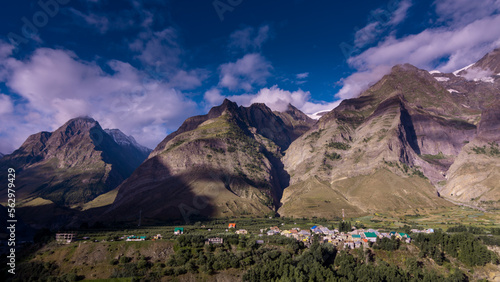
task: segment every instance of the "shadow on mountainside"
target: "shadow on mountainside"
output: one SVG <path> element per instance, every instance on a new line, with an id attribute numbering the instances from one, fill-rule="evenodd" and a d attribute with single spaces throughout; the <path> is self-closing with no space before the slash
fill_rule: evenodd
<path id="1" fill-rule="evenodd" d="M 188 176 L 172 176 L 169 168 L 156 156 L 144 162 L 124 183 L 120 185 L 116 200 L 100 215 L 94 217 L 93 221 L 100 221 L 113 224 L 123 223 L 139 223 L 139 219 L 142 224 L 153 224 L 157 222 L 190 222 L 199 218 L 209 217 L 213 214 L 214 208 L 210 203 L 214 200 L 206 196 L 194 194 L 190 186 Z M 102 207 L 93 211 L 102 211 Z M 92 210 L 88 210 L 87 214 L 92 214 Z"/>

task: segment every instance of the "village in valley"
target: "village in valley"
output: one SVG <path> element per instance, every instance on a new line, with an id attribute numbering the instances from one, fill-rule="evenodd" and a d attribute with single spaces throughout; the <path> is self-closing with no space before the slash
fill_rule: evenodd
<path id="1" fill-rule="evenodd" d="M 398 232 L 382 232 L 372 229 L 357 229 L 356 227 L 352 227 L 351 231 L 345 232 L 337 229 L 331 230 L 327 227 L 320 225 L 314 225 L 309 230 L 298 228 L 298 227 L 287 230 L 281 230 L 278 226 L 274 226 L 267 229 L 261 229 L 258 235 L 262 240 L 257 240 L 257 244 L 264 244 L 266 236 L 283 236 L 301 241 L 307 246 L 311 244 L 314 235 L 319 235 L 320 242 L 333 244 L 334 246 L 339 247 L 353 249 L 361 247 L 368 247 L 370 242 L 375 243 L 379 239 L 385 238 L 390 239 L 394 238 L 407 243 L 411 243 L 411 238 L 409 234 Z M 216 237 L 207 239 L 207 244 L 212 244 L 223 243 L 223 239 L 218 237 Z M 434 233 L 433 229 L 420 230 L 412 229 L 411 233 Z M 233 233 L 241 235 L 249 235 L 248 231 L 244 229 L 238 229 Z M 236 229 L 236 223 L 229 223 L 228 228 L 225 232 L 230 232 L 230 229 Z M 183 234 L 178 231 L 175 235 L 179 235 Z"/>
<path id="2" fill-rule="evenodd" d="M 258 237 L 257 244 L 265 244 L 266 240 L 270 236 L 283 236 L 288 238 L 292 238 L 298 241 L 303 242 L 305 246 L 310 246 L 315 235 L 319 237 L 319 242 L 332 244 L 338 248 L 353 249 L 363 247 L 369 247 L 371 243 L 377 242 L 377 239 L 396 239 L 406 243 L 411 243 L 412 238 L 407 233 L 391 231 L 387 232 L 381 230 L 357 228 L 346 222 L 339 223 L 344 228 L 337 228 L 332 230 L 327 227 L 320 225 L 315 225 L 306 230 L 299 227 L 295 227 L 288 229 L 281 229 L 277 226 L 262 229 L 254 234 L 245 229 L 238 229 L 236 223 L 229 223 L 224 233 L 219 233 L 215 236 L 207 236 L 205 244 L 223 244 L 224 240 L 221 235 L 229 235 L 233 234 L 246 236 L 253 235 Z M 163 239 L 164 235 L 159 234 L 152 236 L 124 235 L 117 239 L 129 242 L 136 241 L 145 241 L 149 240 L 154 241 Z M 73 242 L 77 237 L 75 233 L 56 233 L 56 242 L 65 244 Z M 435 232 L 433 229 L 427 229 L 421 230 L 412 228 L 411 233 L 415 234 L 420 233 L 430 234 Z M 184 227 L 174 227 L 173 235 L 177 236 L 186 234 Z M 209 228 L 205 230 L 210 233 L 212 230 Z M 83 237 L 84 240 L 91 239 L 88 237 Z"/>
<path id="3" fill-rule="evenodd" d="M 356 228 L 355 225 L 351 227 L 350 223 L 340 223 L 352 231 L 334 229 L 332 230 L 327 227 L 320 225 L 315 225 L 308 229 L 302 229 L 299 227 L 294 227 L 290 229 L 281 229 L 277 226 L 273 226 L 265 229 L 260 229 L 260 234 L 251 234 L 247 229 L 238 229 L 236 223 L 229 223 L 225 231 L 224 235 L 236 234 L 239 235 L 255 235 L 260 238 L 255 242 L 258 244 L 265 244 L 267 236 L 282 236 L 295 239 L 304 243 L 305 246 L 309 246 L 312 242 L 314 235 L 319 236 L 320 243 L 330 243 L 338 248 L 353 249 L 363 247 L 369 247 L 370 243 L 374 243 L 379 239 L 387 238 L 388 239 L 396 239 L 407 243 L 411 243 L 411 238 L 409 234 L 395 231 L 387 232 L 380 230 Z M 126 235 L 117 239 L 129 242 L 150 240 L 154 241 L 163 239 L 164 235 L 159 234 L 152 236 L 148 236 Z M 77 238 L 76 233 L 56 233 L 56 241 L 64 244 L 71 243 Z M 207 236 L 206 244 L 220 244 L 224 243 L 224 238 L 215 236 Z M 421 230 L 412 228 L 411 233 L 415 234 L 420 233 L 430 234 L 435 232 L 433 229 L 427 229 Z M 175 227 L 173 234 L 177 236 L 186 234 L 184 227 Z M 90 239 L 89 237 L 83 237 L 83 240 Z M 213 230 L 207 229 L 208 233 Z"/>

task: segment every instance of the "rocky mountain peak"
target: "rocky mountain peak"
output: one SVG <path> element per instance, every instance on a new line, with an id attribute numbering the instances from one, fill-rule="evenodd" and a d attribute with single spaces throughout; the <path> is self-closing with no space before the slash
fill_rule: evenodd
<path id="1" fill-rule="evenodd" d="M 303 121 L 310 124 L 314 124 L 316 122 L 307 115 L 291 104 L 288 104 L 287 109 L 285 112 L 286 113 L 293 117 L 295 119 L 301 121 Z"/>
<path id="2" fill-rule="evenodd" d="M 487 70 L 492 71 L 494 75 L 496 75 L 500 74 L 500 48 L 497 48 L 483 57 L 478 62 L 474 64 L 472 68 L 478 68 L 487 71 Z"/>
<path id="3" fill-rule="evenodd" d="M 141 145 L 137 142 L 133 136 L 128 136 L 118 129 L 105 129 L 104 131 L 113 138 L 116 143 L 122 146 L 128 146 L 133 147 L 145 154 L 149 154 L 152 150 L 148 148 Z"/>
<path id="4" fill-rule="evenodd" d="M 60 129 L 82 130 L 89 130 L 94 127 L 96 126 L 100 126 L 98 122 L 92 118 L 87 116 L 83 117 L 78 117 L 70 120 L 63 125 Z"/>
<path id="5" fill-rule="evenodd" d="M 209 112 L 207 116 L 209 119 L 219 117 L 224 111 L 228 111 L 234 113 L 237 111 L 238 111 L 238 105 L 234 102 L 233 102 L 226 98 L 220 106 L 213 107 Z"/>

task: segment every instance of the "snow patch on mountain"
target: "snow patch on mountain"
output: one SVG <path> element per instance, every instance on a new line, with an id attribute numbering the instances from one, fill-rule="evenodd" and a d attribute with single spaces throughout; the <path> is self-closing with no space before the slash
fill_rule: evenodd
<path id="1" fill-rule="evenodd" d="M 322 111 L 312 114 L 311 114 L 306 115 L 312 119 L 317 120 L 318 120 L 324 115 L 328 113 L 330 111 Z"/>
<path id="2" fill-rule="evenodd" d="M 434 71 L 429 71 L 430 74 L 440 74 L 441 72 L 437 70 L 432 70 Z"/>
<path id="3" fill-rule="evenodd" d="M 450 80 L 450 78 L 446 77 L 435 77 L 436 80 L 441 82 L 445 82 Z"/>
<path id="4" fill-rule="evenodd" d="M 471 64 L 461 69 L 455 71 L 452 73 L 456 76 L 458 76 L 459 73 L 470 68 L 476 64 L 474 63 L 472 64 Z"/>
<path id="5" fill-rule="evenodd" d="M 448 89 L 446 90 L 450 93 L 459 93 L 459 91 L 452 89 Z"/>

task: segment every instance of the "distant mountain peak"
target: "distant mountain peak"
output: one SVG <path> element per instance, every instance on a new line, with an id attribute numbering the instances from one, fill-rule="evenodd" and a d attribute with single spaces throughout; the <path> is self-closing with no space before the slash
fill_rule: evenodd
<path id="1" fill-rule="evenodd" d="M 29 136 L 19 149 L 1 159 L 0 168 L 9 165 L 14 166 L 23 172 L 23 181 L 19 182 L 19 187 L 26 195 L 31 194 L 47 199 L 61 206 L 68 206 L 85 203 L 106 192 L 116 187 L 133 172 L 135 168 L 139 166 L 148 154 L 133 138 L 129 138 L 118 130 L 114 130 L 109 134 L 103 130 L 97 121 L 89 117 L 79 117 L 70 120 L 53 132 L 40 132 Z M 125 141 L 130 142 L 130 146 L 124 146 Z"/>
<path id="2" fill-rule="evenodd" d="M 128 136 L 118 129 L 105 129 L 104 131 L 113 138 L 116 143 L 123 146 L 131 146 L 146 154 L 149 154 L 152 150 L 138 143 L 133 136 Z"/>

